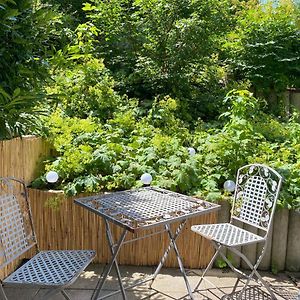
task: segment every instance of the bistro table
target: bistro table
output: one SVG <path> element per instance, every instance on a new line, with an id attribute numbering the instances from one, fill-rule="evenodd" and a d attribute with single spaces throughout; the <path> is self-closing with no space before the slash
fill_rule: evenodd
<path id="1" fill-rule="evenodd" d="M 192 300 L 194 299 L 176 242 L 176 241 L 186 222 L 190 218 L 216 211 L 221 206 L 200 199 L 184 195 L 167 190 L 155 187 L 143 187 L 137 189 L 98 195 L 75 199 L 75 203 L 84 207 L 100 216 L 104 219 L 106 227 L 106 235 L 111 254 L 111 259 L 109 263 L 105 268 L 94 292 L 92 299 L 104 299 L 118 293 L 122 293 L 123 299 L 127 299 L 126 292 L 127 289 L 133 287 L 151 280 L 153 282 L 160 271 L 171 249 L 174 249 L 182 276 L 185 282 L 188 294 Z M 160 262 L 152 276 L 130 286 L 124 287 L 117 260 L 117 256 L 123 244 L 167 231 L 170 242 L 161 259 Z M 110 273 L 113 266 L 115 267 L 120 287 L 120 289 L 104 296 L 99 297 L 100 293 L 107 278 Z M 136 233 L 146 229 L 155 228 L 157 229 L 163 225 L 164 229 L 159 231 L 126 241 L 125 238 L 128 232 Z M 115 244 L 109 223 L 113 223 L 123 228 L 122 233 Z M 177 221 L 181 222 L 173 234 L 170 224 Z"/>

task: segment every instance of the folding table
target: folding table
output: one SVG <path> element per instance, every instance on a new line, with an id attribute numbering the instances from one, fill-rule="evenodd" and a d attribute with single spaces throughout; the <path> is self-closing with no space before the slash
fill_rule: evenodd
<path id="1" fill-rule="evenodd" d="M 94 299 L 104 299 L 118 293 L 122 293 L 123 299 L 127 299 L 125 290 L 151 280 L 153 282 L 160 271 L 171 249 L 174 249 L 182 276 L 185 282 L 188 294 L 192 300 L 194 299 L 176 242 L 176 241 L 186 222 L 190 218 L 216 211 L 220 206 L 216 204 L 156 187 L 144 187 L 137 189 L 98 195 L 75 199 L 75 203 L 82 206 L 99 215 L 104 219 L 106 228 L 106 235 L 111 254 L 111 260 L 104 270 L 92 297 Z M 152 276 L 133 285 L 124 287 L 121 276 L 117 260 L 117 256 L 123 244 L 134 241 L 157 234 L 167 231 L 170 241 L 169 245 L 161 258 L 160 262 Z M 120 290 L 101 297 L 99 296 L 105 282 L 113 266 L 115 267 L 120 287 Z M 146 229 L 156 228 L 156 232 L 126 241 L 124 240 L 128 232 L 136 233 Z M 115 244 L 109 223 L 113 223 L 123 228 L 122 233 Z M 173 234 L 170 224 L 179 221 L 181 222 Z M 157 230 L 161 225 L 165 226 L 163 230 Z"/>

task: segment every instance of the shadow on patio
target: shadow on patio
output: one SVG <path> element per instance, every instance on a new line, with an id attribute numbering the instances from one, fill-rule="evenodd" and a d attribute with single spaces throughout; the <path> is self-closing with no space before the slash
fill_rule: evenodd
<path id="1" fill-rule="evenodd" d="M 165 268 L 158 276 L 151 289 L 149 289 L 150 281 L 142 285 L 128 290 L 127 295 L 129 300 L 146 299 L 164 300 L 165 299 L 189 299 L 185 298 L 186 292 L 186 287 L 178 269 L 169 268 Z M 213 288 L 208 284 L 203 282 L 200 287 L 200 292 L 194 294 L 195 299 L 215 300 L 220 299 L 226 300 L 233 299 L 238 299 L 236 294 L 229 295 L 233 287 L 237 280 L 235 274 L 226 270 L 212 269 L 208 275 L 209 280 L 218 286 L 226 295 Z M 92 294 L 103 269 L 103 265 L 95 264 L 91 264 L 74 284 L 67 289 L 67 292 L 73 300 L 84 300 L 91 299 Z M 294 278 L 300 278 L 300 274 L 296 273 L 291 276 L 289 273 L 281 273 L 275 276 L 266 272 L 262 272 L 263 278 L 271 284 L 275 293 L 279 300 L 285 299 L 288 300 L 296 300 L 297 296 L 298 290 L 295 286 Z M 154 267 L 121 266 L 120 268 L 124 281 L 128 284 L 133 284 L 151 275 L 154 270 Z M 254 283 L 250 285 L 242 299 L 252 300 L 271 299 L 271 297 L 259 286 Z M 7 288 L 5 290 L 9 299 L 27 300 L 31 299 L 34 294 L 34 290 L 28 289 Z M 117 277 L 113 270 L 106 282 L 101 296 L 116 291 L 119 287 Z M 197 284 L 201 271 L 197 270 L 189 270 L 188 275 L 192 288 Z M 122 295 L 118 294 L 106 299 L 121 300 Z M 43 299 L 44 289 L 37 294 L 37 299 Z M 63 300 L 63 295 L 56 295 L 52 300 Z M 237 290 L 243 285 L 239 282 Z"/>

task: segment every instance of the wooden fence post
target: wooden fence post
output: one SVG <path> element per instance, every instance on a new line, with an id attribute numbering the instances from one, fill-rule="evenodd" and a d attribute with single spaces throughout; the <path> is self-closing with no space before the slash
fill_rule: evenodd
<path id="1" fill-rule="evenodd" d="M 289 213 L 289 209 L 280 209 L 275 212 L 273 227 L 272 250 L 271 265 L 272 269 L 275 273 L 281 271 L 285 269 L 285 264 L 287 244 L 288 229 Z"/>
<path id="2" fill-rule="evenodd" d="M 258 243 L 253 243 L 255 244 L 247 245 L 242 247 L 242 253 L 249 259 L 252 264 L 255 264 L 256 260 L 257 244 Z M 258 229 L 253 227 L 253 226 L 245 224 L 244 227 L 244 229 L 253 233 L 256 234 L 258 233 Z M 246 264 L 244 260 L 241 260 L 241 264 L 242 268 L 246 269 L 250 269 L 248 265 Z"/>
<path id="3" fill-rule="evenodd" d="M 288 238 L 287 245 L 286 266 L 286 270 L 295 272 L 299 272 L 300 270 L 300 212 L 294 211 L 290 211 L 289 215 L 289 219 Z"/>
<path id="4" fill-rule="evenodd" d="M 265 250 L 265 254 L 258 268 L 260 270 L 269 270 L 271 266 L 271 259 L 272 247 L 273 229 L 273 224 L 271 224 L 270 232 L 269 235 L 267 243 L 267 249 Z M 257 254 L 256 252 L 257 258 L 260 256 L 262 249 L 263 245 L 262 243 L 258 243 L 257 248 Z M 264 230 L 260 230 L 259 233 L 262 236 L 265 232 L 262 231 Z"/>

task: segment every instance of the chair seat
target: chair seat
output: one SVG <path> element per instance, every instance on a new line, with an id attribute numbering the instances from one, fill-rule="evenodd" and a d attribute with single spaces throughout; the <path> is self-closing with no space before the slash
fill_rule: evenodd
<path id="1" fill-rule="evenodd" d="M 265 241 L 266 240 L 262 237 L 248 231 L 240 228 L 229 223 L 222 223 L 218 224 L 192 225 L 191 230 L 200 235 L 206 238 L 214 241 L 229 247 L 239 246 L 254 243 Z"/>
<path id="2" fill-rule="evenodd" d="M 6 278 L 3 282 L 6 284 L 24 284 L 42 286 L 62 286 L 73 283 L 78 276 L 93 259 L 95 256 L 95 251 L 87 250 L 62 250 L 58 251 L 42 251 L 40 252 L 27 262 Z"/>

